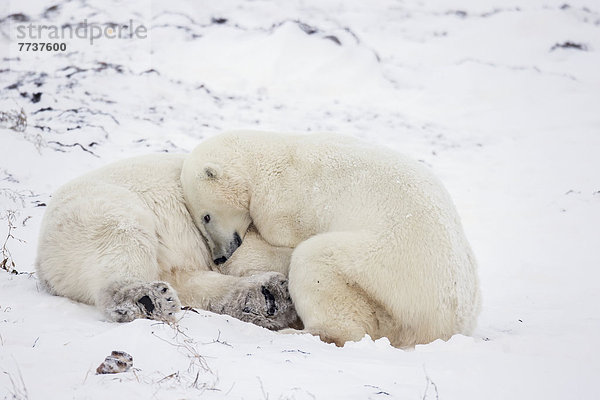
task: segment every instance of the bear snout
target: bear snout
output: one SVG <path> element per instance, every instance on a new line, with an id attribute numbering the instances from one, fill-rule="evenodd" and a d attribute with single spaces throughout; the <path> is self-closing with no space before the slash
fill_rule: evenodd
<path id="1" fill-rule="evenodd" d="M 224 264 L 241 245 L 242 244 L 242 240 L 238 233 L 234 232 L 233 238 L 228 244 L 226 254 L 220 257 L 215 258 L 213 261 L 216 265 Z"/>
<path id="2" fill-rule="evenodd" d="M 213 260 L 213 262 L 217 265 L 219 265 L 225 263 L 227 260 L 228 259 L 224 256 L 218 258 Z"/>

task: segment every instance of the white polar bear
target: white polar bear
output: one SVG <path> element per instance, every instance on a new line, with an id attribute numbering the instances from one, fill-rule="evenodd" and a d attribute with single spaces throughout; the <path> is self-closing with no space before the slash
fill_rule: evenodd
<path id="1" fill-rule="evenodd" d="M 395 347 L 407 347 L 460 333 L 469 334 L 474 328 L 480 307 L 480 299 L 476 263 L 451 200 L 439 181 L 421 164 L 390 151 L 370 146 L 357 140 L 337 135 L 287 135 L 258 132 L 231 132 L 203 141 L 185 161 L 182 172 L 182 183 L 188 209 L 208 240 L 214 259 L 222 261 L 234 254 L 236 238 L 252 222 L 263 239 L 272 245 L 294 248 L 289 269 L 289 289 L 297 312 L 307 331 L 337 345 L 361 339 L 367 333 L 373 338 L 387 337 Z"/>
<path id="2" fill-rule="evenodd" d="M 110 320 L 125 322 L 139 317 L 173 321 L 181 304 L 226 314 L 272 329 L 287 327 L 297 318 L 287 290 L 287 273 L 291 249 L 269 247 L 255 232 L 250 232 L 239 252 L 226 266 L 235 276 L 215 272 L 206 243 L 195 225 L 185 205 L 180 180 L 181 168 L 185 155 L 151 155 L 118 162 L 84 175 L 61 187 L 54 195 L 45 213 L 40 234 L 36 266 L 39 278 L 51 293 L 100 307 Z"/>

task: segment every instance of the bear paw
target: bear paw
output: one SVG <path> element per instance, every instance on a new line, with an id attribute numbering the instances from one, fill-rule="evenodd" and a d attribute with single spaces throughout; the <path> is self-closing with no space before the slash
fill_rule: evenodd
<path id="1" fill-rule="evenodd" d="M 284 275 L 274 272 L 268 272 L 252 276 L 246 279 L 243 285 L 232 290 L 215 304 L 211 306 L 211 311 L 229 315 L 246 322 L 252 323 L 273 330 L 278 330 L 293 325 L 298 319 L 297 315 L 288 290 L 288 281 Z"/>
<path id="2" fill-rule="evenodd" d="M 106 297 L 100 302 L 103 304 L 105 312 L 110 319 L 117 322 L 128 322 L 138 318 L 145 318 L 168 322 L 174 322 L 176 313 L 180 310 L 181 306 L 177 295 L 168 283 L 159 281 L 154 282 L 118 283 L 112 285 L 106 292 Z"/>

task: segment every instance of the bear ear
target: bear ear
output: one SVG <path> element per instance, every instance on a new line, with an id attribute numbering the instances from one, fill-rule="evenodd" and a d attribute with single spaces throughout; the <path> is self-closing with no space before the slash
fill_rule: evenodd
<path id="1" fill-rule="evenodd" d="M 220 165 L 213 163 L 206 163 L 203 168 L 203 173 L 202 177 L 205 179 L 217 179 L 221 177 L 222 173 L 222 169 Z"/>

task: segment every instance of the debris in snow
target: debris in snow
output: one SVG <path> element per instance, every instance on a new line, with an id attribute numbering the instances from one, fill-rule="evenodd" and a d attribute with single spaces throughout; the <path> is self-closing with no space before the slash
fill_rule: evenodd
<path id="1" fill-rule="evenodd" d="M 574 49 L 583 51 L 587 51 L 588 49 L 586 45 L 581 43 L 576 43 L 568 41 L 567 41 L 563 43 L 562 44 L 558 43 L 552 46 L 550 50 L 551 51 L 553 51 L 557 49 Z"/>
<path id="2" fill-rule="evenodd" d="M 22 241 L 15 237 L 13 231 L 16 227 L 15 223 L 16 219 L 16 212 L 13 210 L 7 210 L 5 216 L 0 217 L 0 219 L 7 219 L 7 233 L 4 241 L 0 249 L 0 269 L 4 270 L 12 274 L 20 274 L 16 269 L 16 265 L 13 258 L 12 254 L 8 246 L 8 243 L 13 240 Z M 0 194 L 2 194 L 1 190 Z"/>
<path id="3" fill-rule="evenodd" d="M 13 130 L 17 132 L 23 132 L 27 126 L 27 117 L 22 107 L 19 112 L 15 110 L 5 111 L 0 111 L 0 128 L 4 128 Z"/>
<path id="4" fill-rule="evenodd" d="M 110 374 L 126 372 L 133 366 L 133 357 L 127 353 L 123 351 L 112 351 L 110 356 L 107 356 L 104 361 L 100 364 L 96 370 L 96 374 Z"/>

